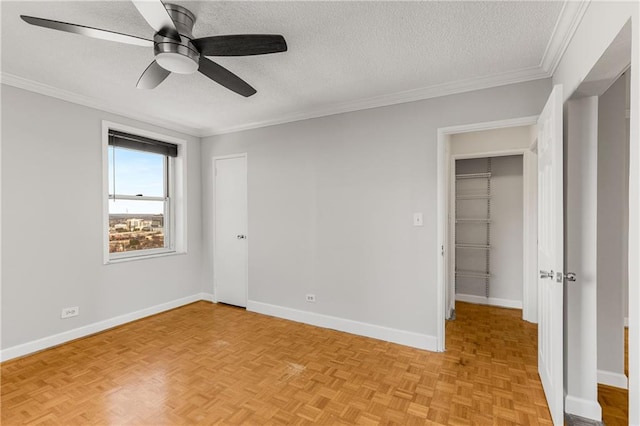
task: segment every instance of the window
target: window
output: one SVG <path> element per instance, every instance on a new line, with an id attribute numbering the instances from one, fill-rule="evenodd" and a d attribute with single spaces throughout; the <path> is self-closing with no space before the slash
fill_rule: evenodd
<path id="1" fill-rule="evenodd" d="M 107 160 L 105 164 L 107 170 L 105 174 L 108 204 L 107 243 L 105 258 L 107 262 L 115 260 L 170 253 L 176 252 L 175 236 L 176 204 L 176 163 L 178 159 L 178 145 L 136 134 L 109 128 L 107 130 L 108 142 L 106 152 Z"/>

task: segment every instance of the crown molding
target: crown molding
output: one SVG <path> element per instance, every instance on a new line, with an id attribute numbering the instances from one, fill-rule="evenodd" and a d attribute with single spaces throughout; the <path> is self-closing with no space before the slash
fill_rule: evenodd
<path id="1" fill-rule="evenodd" d="M 567 0 L 564 3 L 550 39 L 548 43 L 539 66 L 547 72 L 550 76 L 554 74 L 558 65 L 566 50 L 586 11 L 590 3 L 590 0 Z"/>
<path id="2" fill-rule="evenodd" d="M 115 114 L 156 126 L 186 134 L 197 137 L 202 137 L 203 133 L 200 129 L 171 121 L 128 108 L 110 103 L 97 98 L 89 97 L 72 92 L 11 74 L 2 72 L 0 75 L 0 83 L 10 86 L 66 101 L 106 112 Z"/>
<path id="3" fill-rule="evenodd" d="M 247 123 L 235 126 L 222 127 L 216 126 L 201 128 L 189 126 L 120 106 L 41 83 L 6 73 L 0 73 L 0 82 L 4 84 L 88 107 L 97 109 L 186 134 L 197 137 L 205 137 L 282 124 L 309 119 L 423 100 L 433 98 L 546 78 L 551 76 L 539 67 L 531 67 L 515 71 L 436 85 L 368 98 L 334 104 L 298 113 L 281 116 L 277 118 Z"/>
<path id="4" fill-rule="evenodd" d="M 531 67 L 520 70 L 483 77 L 457 81 L 368 98 L 334 104 L 302 112 L 282 116 L 274 119 L 252 122 L 236 126 L 222 127 L 211 127 L 203 130 L 204 137 L 236 132 L 298 121 L 375 108 L 423 100 L 468 92 L 547 78 L 551 76 L 539 67 Z"/>

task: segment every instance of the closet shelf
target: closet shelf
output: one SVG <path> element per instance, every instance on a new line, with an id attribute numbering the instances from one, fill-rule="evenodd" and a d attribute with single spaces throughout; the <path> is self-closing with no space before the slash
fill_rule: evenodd
<path id="1" fill-rule="evenodd" d="M 491 253 L 491 232 L 492 222 L 491 207 L 492 197 L 491 184 L 492 179 L 491 158 L 487 158 L 487 166 L 484 172 L 479 169 L 469 169 L 464 171 L 475 171 L 471 173 L 465 173 L 455 174 L 455 212 L 453 216 L 456 230 L 459 226 L 461 232 L 455 232 L 455 255 L 456 263 L 454 267 L 457 293 L 457 279 L 464 277 L 472 278 L 484 281 L 484 290 L 486 298 L 490 295 L 491 265 L 490 261 Z M 459 263 L 457 259 L 473 259 L 473 263 Z M 483 239 L 476 233 L 486 227 L 486 232 Z M 465 264 L 476 270 L 465 270 L 460 267 Z M 464 180 L 473 184 L 474 189 L 464 184 Z M 485 267 L 479 270 L 481 260 Z M 471 200 L 474 202 L 462 202 L 458 200 Z M 468 233 L 472 230 L 477 231 L 473 234 Z M 486 206 L 486 210 L 482 207 Z"/>
<path id="2" fill-rule="evenodd" d="M 489 273 L 478 271 L 460 270 L 456 270 L 455 272 L 456 276 L 462 277 L 481 278 L 487 278 L 491 277 L 491 274 Z"/>
<path id="3" fill-rule="evenodd" d="M 474 244 L 455 244 L 456 248 L 478 249 L 483 249 L 488 250 L 492 248 L 490 245 Z"/>
<path id="4" fill-rule="evenodd" d="M 481 178 L 488 179 L 491 177 L 491 173 L 487 172 L 488 173 L 480 173 L 460 174 L 456 174 L 456 179 L 477 179 Z"/>
<path id="5" fill-rule="evenodd" d="M 479 199 L 484 200 L 491 199 L 491 195 L 484 194 L 474 195 L 476 194 L 471 194 L 463 195 L 465 194 L 461 195 L 457 195 L 455 199 L 462 200 L 472 200 Z"/>

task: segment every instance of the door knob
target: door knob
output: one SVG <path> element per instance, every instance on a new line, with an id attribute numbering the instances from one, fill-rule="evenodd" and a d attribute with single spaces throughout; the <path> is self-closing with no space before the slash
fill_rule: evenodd
<path id="1" fill-rule="evenodd" d="M 569 272 L 564 274 L 564 278 L 566 281 L 575 282 L 577 278 L 576 274 L 572 272 Z"/>
<path id="2" fill-rule="evenodd" d="M 552 269 L 550 272 L 541 270 L 539 272 L 541 280 L 542 279 L 553 279 L 555 275 Z"/>
<path id="3" fill-rule="evenodd" d="M 239 234 L 235 237 L 238 239 L 245 239 L 248 237 L 245 235 Z"/>

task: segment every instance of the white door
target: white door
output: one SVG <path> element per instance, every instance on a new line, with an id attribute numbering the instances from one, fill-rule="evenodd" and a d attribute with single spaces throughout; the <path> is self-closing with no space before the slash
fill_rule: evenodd
<path id="1" fill-rule="evenodd" d="M 563 204 L 563 159 L 562 86 L 556 84 L 538 120 L 538 258 L 539 282 L 538 366 L 539 373 L 554 425 L 564 425 L 563 354 L 563 271 L 564 267 L 563 220 L 564 211 Z"/>
<path id="2" fill-rule="evenodd" d="M 216 301 L 243 307 L 246 307 L 247 297 L 247 275 L 248 257 L 247 234 L 247 168 L 246 155 L 235 157 L 214 159 L 214 234 L 214 295 Z"/>

